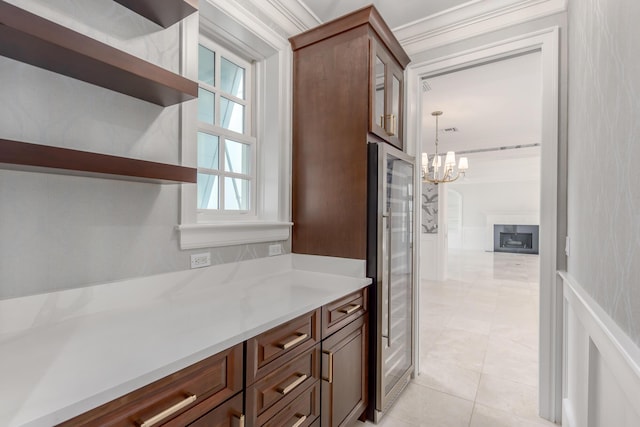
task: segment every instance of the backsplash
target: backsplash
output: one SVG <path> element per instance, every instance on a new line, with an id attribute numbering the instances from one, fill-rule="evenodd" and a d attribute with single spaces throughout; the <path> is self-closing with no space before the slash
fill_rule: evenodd
<path id="1" fill-rule="evenodd" d="M 0 171 L 0 300 L 180 270 L 190 269 L 190 254 L 210 251 L 212 265 L 267 256 L 269 243 L 184 251 L 179 250 L 179 237 L 175 227 L 180 221 L 180 185 L 161 185 L 85 177 L 4 170 Z M 180 106 L 162 107 L 0 56 L 0 138 L 49 145 L 175 164 L 180 163 Z M 65 0 L 53 2 L 12 0 L 14 4 L 174 71 L 179 68 L 179 25 L 163 29 L 110 0 L 71 1 Z M 290 252 L 290 242 L 282 242 L 284 254 Z"/>

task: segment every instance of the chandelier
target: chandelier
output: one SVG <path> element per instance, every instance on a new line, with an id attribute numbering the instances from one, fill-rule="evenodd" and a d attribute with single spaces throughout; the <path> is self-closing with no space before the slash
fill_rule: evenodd
<path id="1" fill-rule="evenodd" d="M 422 153 L 422 178 L 423 182 L 430 182 L 435 184 L 452 182 L 463 176 L 468 168 L 468 159 L 465 157 L 461 157 L 456 170 L 455 152 L 448 151 L 444 160 L 444 167 L 442 164 L 442 158 L 438 152 L 438 118 L 444 113 L 441 111 L 435 111 L 431 113 L 436 118 L 435 143 L 435 155 L 433 156 L 432 165 L 433 169 L 431 177 L 429 173 L 429 159 L 427 153 Z"/>

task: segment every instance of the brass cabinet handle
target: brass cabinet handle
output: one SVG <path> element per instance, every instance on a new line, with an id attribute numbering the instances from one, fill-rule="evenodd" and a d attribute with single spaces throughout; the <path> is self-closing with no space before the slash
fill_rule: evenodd
<path id="1" fill-rule="evenodd" d="M 395 136 L 397 133 L 397 118 L 395 114 L 390 114 L 385 116 L 386 118 L 389 122 L 389 127 L 383 126 L 382 126 L 385 130 L 388 135 L 391 136 Z M 386 125 L 386 121 L 385 119 L 385 123 Z"/>
<path id="2" fill-rule="evenodd" d="M 305 374 L 301 374 L 303 375 L 299 375 L 297 379 L 295 380 L 290 384 L 285 387 L 280 387 L 276 390 L 283 395 L 287 394 L 293 390 L 307 379 L 307 375 Z"/>
<path id="3" fill-rule="evenodd" d="M 232 417 L 238 420 L 237 427 L 245 427 L 245 415 L 240 413 L 236 413 L 232 414 Z"/>
<path id="4" fill-rule="evenodd" d="M 382 115 L 380 117 L 380 127 L 384 129 L 385 127 L 385 117 L 386 116 Z"/>
<path id="5" fill-rule="evenodd" d="M 323 350 L 323 354 L 327 355 L 328 357 L 328 377 L 322 379 L 328 381 L 329 384 L 333 383 L 333 353 L 330 351 Z"/>
<path id="6" fill-rule="evenodd" d="M 192 403 L 197 399 L 197 395 L 191 395 L 183 400 L 148 419 L 139 423 L 139 427 L 149 427 L 154 425 L 177 412 Z"/>
<path id="7" fill-rule="evenodd" d="M 349 308 L 345 309 L 345 308 L 339 310 L 341 313 L 350 314 L 358 310 L 362 307 L 360 304 L 351 304 Z"/>
<path id="8" fill-rule="evenodd" d="M 281 343 L 277 345 L 281 348 L 285 350 L 303 341 L 308 338 L 308 334 L 304 333 L 302 334 L 298 334 L 298 336 L 292 340 L 285 343 Z"/>
<path id="9" fill-rule="evenodd" d="M 298 417 L 298 420 L 291 426 L 294 427 L 298 427 L 302 425 L 306 419 L 307 418 L 306 415 L 300 415 L 296 414 L 296 417 Z"/>

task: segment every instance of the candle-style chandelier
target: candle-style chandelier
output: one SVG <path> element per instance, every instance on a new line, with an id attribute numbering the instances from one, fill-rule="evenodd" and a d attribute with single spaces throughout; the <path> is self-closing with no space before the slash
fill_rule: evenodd
<path id="1" fill-rule="evenodd" d="M 442 164 L 442 159 L 438 152 L 438 118 L 444 113 L 441 111 L 435 111 L 431 113 L 436 118 L 435 137 L 435 153 L 432 162 L 432 175 L 429 174 L 429 157 L 427 153 L 422 153 L 422 181 L 427 182 L 435 183 L 435 184 L 452 182 L 463 176 L 468 168 L 468 159 L 462 156 L 456 169 L 455 151 L 448 151 L 444 160 L 444 167 Z"/>

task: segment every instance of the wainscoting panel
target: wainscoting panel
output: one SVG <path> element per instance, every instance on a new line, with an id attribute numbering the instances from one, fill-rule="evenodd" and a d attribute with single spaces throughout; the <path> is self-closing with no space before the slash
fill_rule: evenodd
<path id="1" fill-rule="evenodd" d="M 564 302 L 564 359 L 563 414 L 562 425 L 568 427 L 635 427 L 640 425 L 640 349 L 613 321 L 569 274 L 561 271 L 560 276 L 563 280 Z"/>

